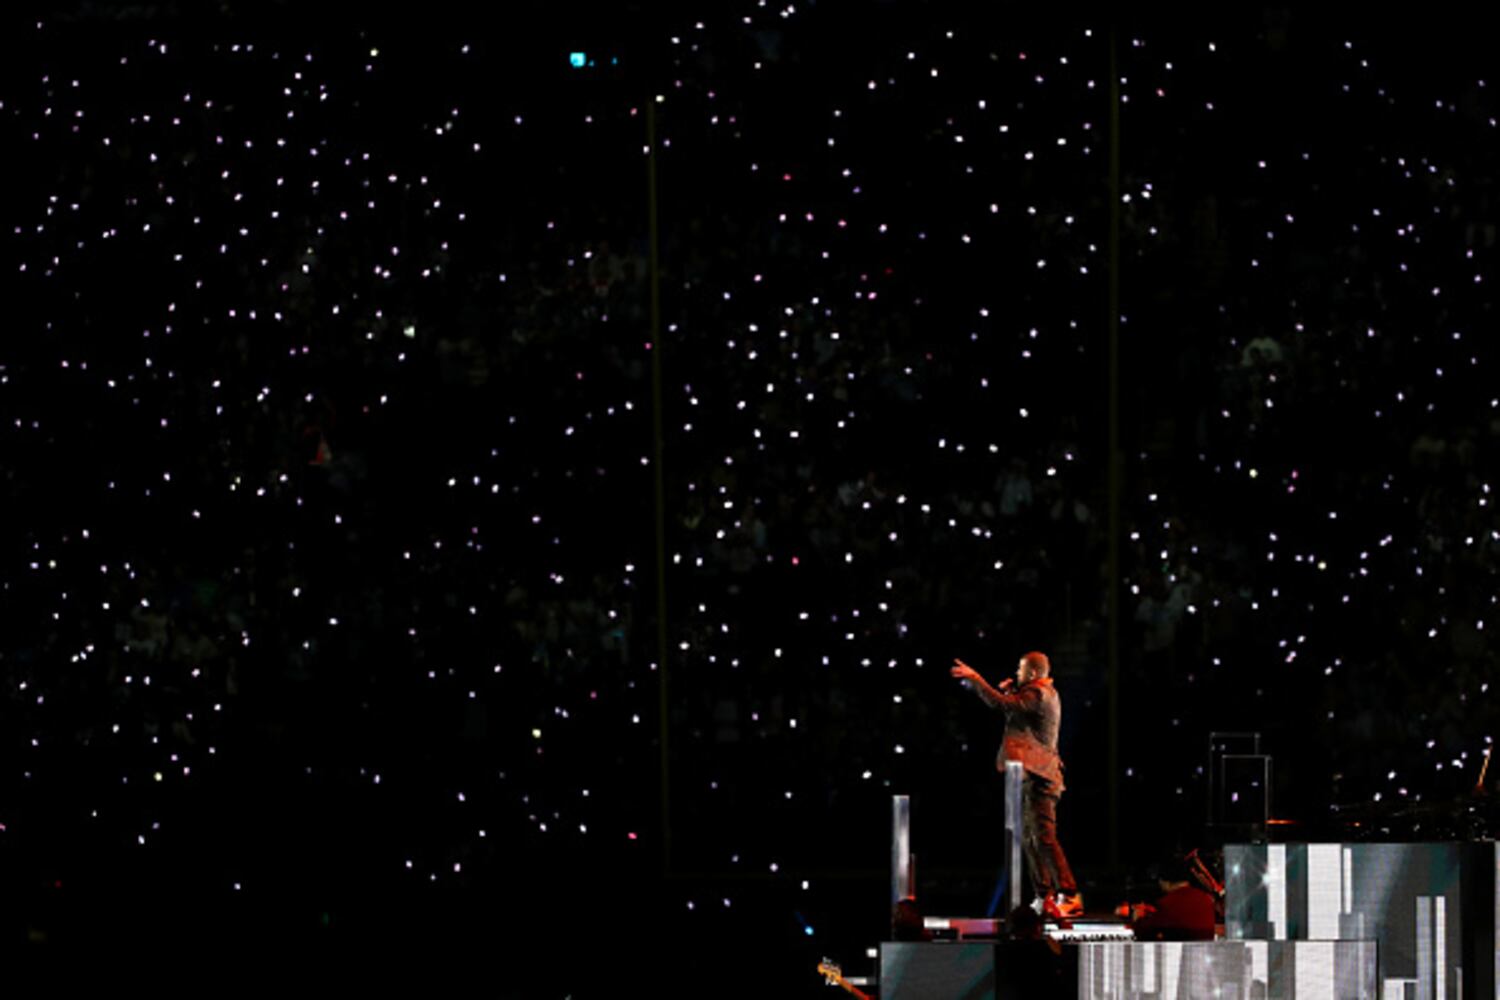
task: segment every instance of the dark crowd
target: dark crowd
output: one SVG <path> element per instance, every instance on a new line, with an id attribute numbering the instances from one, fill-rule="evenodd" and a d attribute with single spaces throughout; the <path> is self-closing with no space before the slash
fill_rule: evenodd
<path id="1" fill-rule="evenodd" d="M 1108 637 L 1118 636 L 1120 851 L 1127 864 L 1205 839 L 1209 733 L 1255 730 L 1274 762 L 1273 816 L 1324 831 L 1343 809 L 1399 811 L 1468 794 L 1491 740 L 1496 547 L 1491 481 L 1500 412 L 1494 327 L 1496 83 L 1469 34 L 1252 7 L 1187 21 L 1038 13 L 1018 19 L 956 5 L 744 2 L 377 13 L 351 4 L 81 4 L 5 16 L 0 127 L 9 156 L 0 258 L 10 308 L 0 355 L 5 541 L 0 551 L 0 939 L 13 947 L 226 939 L 292 949 L 392 941 L 494 959 L 539 996 L 694 971 L 810 985 L 821 954 L 860 955 L 886 932 L 889 795 L 912 794 L 923 887 L 982 910 L 998 863 L 997 720 L 947 676 L 956 655 L 998 680 L 1027 649 L 1047 649 L 1064 703 L 1062 837 L 1085 885 L 1108 879 Z M 1118 580 L 1110 576 L 1110 421 L 1119 435 Z M 1110 274 L 1119 278 L 1119 406 L 1110 409 Z M 1111 92 L 1118 93 L 1119 184 L 1111 186 Z M 612 965 L 574 957 L 605 939 L 622 942 Z"/>

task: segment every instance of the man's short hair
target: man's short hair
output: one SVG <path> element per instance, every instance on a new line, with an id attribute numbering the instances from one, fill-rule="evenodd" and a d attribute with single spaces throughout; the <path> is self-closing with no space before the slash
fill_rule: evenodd
<path id="1" fill-rule="evenodd" d="M 1028 663 L 1035 674 L 1042 677 L 1050 676 L 1050 660 L 1043 652 L 1033 651 L 1025 654 L 1022 659 Z"/>

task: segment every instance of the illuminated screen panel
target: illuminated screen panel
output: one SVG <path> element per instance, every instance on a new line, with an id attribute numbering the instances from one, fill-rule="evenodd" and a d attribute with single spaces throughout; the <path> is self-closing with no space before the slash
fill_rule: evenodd
<path id="1" fill-rule="evenodd" d="M 996 958 L 994 942 L 946 942 L 938 944 L 924 943 L 884 942 L 880 948 L 880 995 L 883 1000 L 927 1000 L 931 998 L 950 998 L 954 1000 L 996 1000 Z"/>
<path id="2" fill-rule="evenodd" d="M 1234 940 L 1373 940 L 1379 945 L 1381 996 L 1417 996 L 1425 1000 L 1457 1000 L 1493 993 L 1498 966 L 1479 970 L 1479 961 L 1487 963 L 1500 913 L 1494 912 L 1493 888 L 1500 861 L 1490 846 L 1490 860 L 1483 871 L 1465 859 L 1471 848 L 1460 844 L 1357 844 L 1232 845 L 1225 848 L 1226 936 Z M 1466 970 L 1464 931 L 1467 916 L 1477 932 L 1488 930 L 1483 948 L 1471 948 L 1473 959 Z M 1482 916 L 1470 907 L 1479 896 L 1475 884 L 1466 885 L 1466 874 L 1486 884 L 1487 913 Z M 1489 979 L 1488 985 L 1472 977 L 1480 971 Z"/>
<path id="3" fill-rule="evenodd" d="M 1226 941 L 1181 943 L 1111 942 L 1079 945 L 1078 1000 L 1196 1000 L 1207 997 L 1287 1000 L 1380 1000 L 1376 950 L 1372 943 L 1349 941 Z"/>

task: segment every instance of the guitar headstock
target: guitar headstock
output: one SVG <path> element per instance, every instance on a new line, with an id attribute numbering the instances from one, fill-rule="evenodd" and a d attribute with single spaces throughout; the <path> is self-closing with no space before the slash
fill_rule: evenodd
<path id="1" fill-rule="evenodd" d="M 818 966 L 819 973 L 825 977 L 826 984 L 831 986 L 836 985 L 841 987 L 858 1000 L 873 1000 L 870 996 L 859 989 L 845 978 L 839 965 L 826 958 Z"/>

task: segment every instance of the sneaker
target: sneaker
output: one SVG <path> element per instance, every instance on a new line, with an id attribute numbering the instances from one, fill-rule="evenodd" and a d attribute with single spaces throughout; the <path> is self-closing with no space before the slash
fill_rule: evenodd
<path id="1" fill-rule="evenodd" d="M 1042 914 L 1044 920 L 1052 923 L 1062 929 L 1069 929 L 1073 926 L 1070 919 L 1059 906 L 1056 897 L 1050 894 L 1044 898 Z"/>
<path id="2" fill-rule="evenodd" d="M 1075 891 L 1071 893 L 1059 893 L 1056 898 L 1055 907 L 1059 916 L 1066 918 L 1082 916 L 1084 912 L 1084 906 L 1081 894 Z"/>

